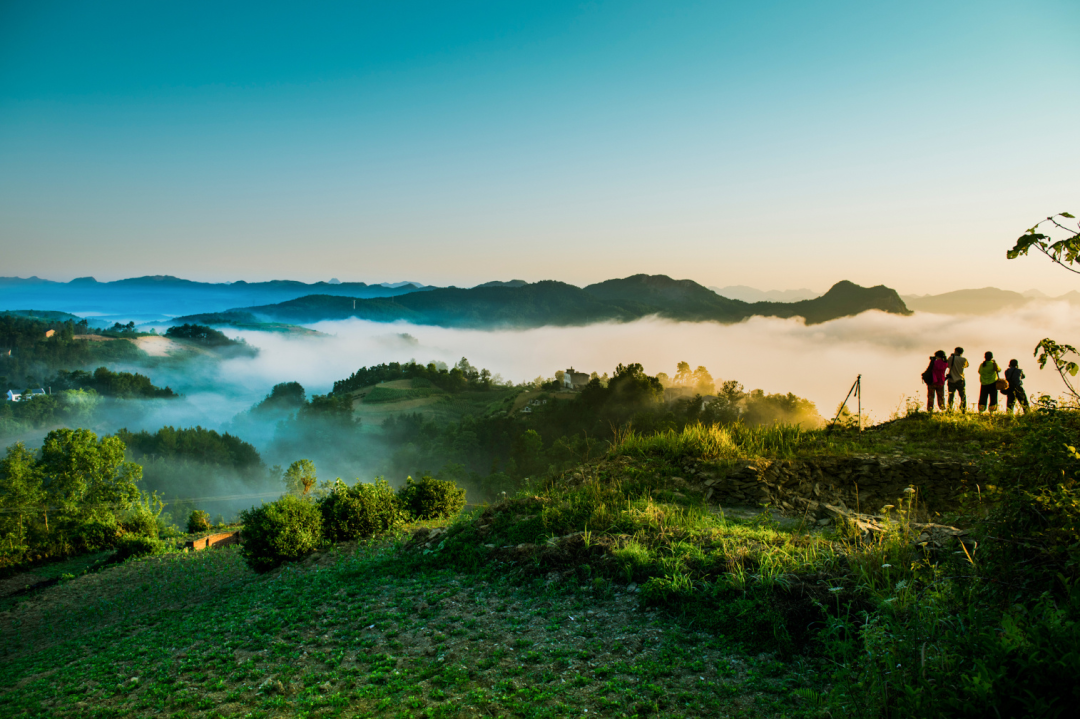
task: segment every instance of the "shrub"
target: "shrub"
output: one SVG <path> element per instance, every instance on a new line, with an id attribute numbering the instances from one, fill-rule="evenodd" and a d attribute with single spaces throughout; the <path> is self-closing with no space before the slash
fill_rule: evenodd
<path id="1" fill-rule="evenodd" d="M 77 526 L 74 533 L 75 545 L 80 551 L 92 552 L 115 547 L 123 532 L 121 527 L 113 515 L 108 514 L 95 517 L 83 522 Z"/>
<path id="2" fill-rule="evenodd" d="M 398 496 L 402 503 L 415 518 L 420 520 L 429 519 L 449 518 L 459 513 L 465 505 L 466 490 L 457 487 L 454 482 L 435 479 L 425 475 L 418 483 L 409 477 L 405 486 L 400 489 Z"/>
<path id="3" fill-rule="evenodd" d="M 121 524 L 123 531 L 127 534 L 143 537 L 156 538 L 159 536 L 159 529 L 156 516 L 145 507 L 139 506 L 129 514 L 129 515 Z"/>
<path id="4" fill-rule="evenodd" d="M 393 490 L 385 480 L 379 479 L 374 484 L 360 483 L 349 487 L 338 479 L 329 494 L 320 502 L 325 536 L 332 541 L 344 541 L 370 537 L 388 530 L 406 520 L 406 514 Z"/>
<path id="5" fill-rule="evenodd" d="M 999 493 L 996 503 L 979 526 L 982 536 L 979 557 L 980 573 L 989 580 L 992 591 L 1015 601 L 1039 596 L 1043 592 L 1061 593 L 1080 578 L 1080 489 L 1074 479 L 1056 486 L 1035 488 L 1031 491 L 1019 489 Z"/>
<path id="6" fill-rule="evenodd" d="M 187 525 L 187 531 L 192 534 L 209 530 L 211 527 L 210 517 L 208 513 L 202 510 L 195 509 L 191 512 L 188 518 Z"/>
<path id="7" fill-rule="evenodd" d="M 317 549 L 322 541 L 322 514 L 314 503 L 292 495 L 286 495 L 275 502 L 241 512 L 244 539 L 241 551 L 248 565 L 257 572 L 266 572 L 278 566 L 283 562 L 299 558 Z"/>
<path id="8" fill-rule="evenodd" d="M 134 557 L 156 554 L 160 553 L 164 551 L 164 546 L 162 542 L 154 538 L 146 536 L 126 535 L 117 542 L 115 555 L 116 559 L 122 560 Z"/>

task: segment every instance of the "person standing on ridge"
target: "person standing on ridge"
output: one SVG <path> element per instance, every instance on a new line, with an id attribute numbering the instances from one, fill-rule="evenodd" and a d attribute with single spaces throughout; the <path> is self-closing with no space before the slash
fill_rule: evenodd
<path id="1" fill-rule="evenodd" d="M 944 411 L 945 407 L 944 396 L 945 381 L 948 367 L 944 350 L 938 350 L 930 359 L 930 380 L 927 384 L 928 390 L 928 401 L 927 412 L 933 412 L 934 400 L 936 394 L 939 411 Z"/>
<path id="2" fill-rule="evenodd" d="M 948 408 L 952 411 L 954 400 L 954 392 L 959 394 L 961 412 L 966 412 L 966 383 L 963 370 L 969 366 L 969 361 L 963 356 L 964 348 L 956 347 L 953 354 L 948 359 Z"/>
<path id="3" fill-rule="evenodd" d="M 1024 373 L 1018 366 L 1018 360 L 1012 359 L 1009 363 L 1009 368 L 1005 370 L 1004 375 L 1009 387 L 1004 392 L 1007 398 L 1007 412 L 1012 413 L 1014 409 L 1014 404 L 1019 403 L 1025 414 L 1029 408 L 1029 403 L 1023 385 Z"/>
<path id="4" fill-rule="evenodd" d="M 978 403 L 978 411 L 982 413 L 988 409 L 991 414 L 996 411 L 998 403 L 998 396 L 997 381 L 1001 372 L 1001 368 L 994 359 L 992 351 L 986 351 L 984 362 L 979 365 L 978 369 L 981 385 Z"/>

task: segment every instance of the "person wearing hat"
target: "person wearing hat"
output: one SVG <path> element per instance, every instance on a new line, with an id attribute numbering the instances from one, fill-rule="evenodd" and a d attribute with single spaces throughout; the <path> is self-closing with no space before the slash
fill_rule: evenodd
<path id="1" fill-rule="evenodd" d="M 984 362 L 979 365 L 978 370 L 981 384 L 977 410 L 981 413 L 989 409 L 990 413 L 996 412 L 998 402 L 998 392 L 997 383 L 1001 370 L 994 358 L 992 351 L 986 351 Z"/>

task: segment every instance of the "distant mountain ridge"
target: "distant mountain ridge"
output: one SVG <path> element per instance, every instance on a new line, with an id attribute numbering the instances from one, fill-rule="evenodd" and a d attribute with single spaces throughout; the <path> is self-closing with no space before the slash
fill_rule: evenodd
<path id="1" fill-rule="evenodd" d="M 68 282 L 58 282 L 37 278 L 0 278 L 0 308 L 32 307 L 53 310 L 111 316 L 133 313 L 133 306 L 139 310 L 133 314 L 162 319 L 182 314 L 220 311 L 234 306 L 275 303 L 313 294 L 335 295 L 362 298 L 391 297 L 407 293 L 428 291 L 429 287 L 411 283 L 396 283 L 392 286 L 359 282 L 330 283 L 326 282 L 307 283 L 290 280 L 276 280 L 261 282 L 210 283 L 184 279 L 169 275 L 156 275 L 130 278 L 109 282 L 100 282 L 92 277 L 81 277 Z"/>
<path id="2" fill-rule="evenodd" d="M 480 286 L 468 289 L 440 288 L 388 298 L 347 298 L 322 294 L 303 297 L 276 304 L 238 308 L 227 311 L 235 317 L 297 324 L 353 318 L 382 322 L 403 321 L 449 327 L 488 328 L 558 326 L 579 326 L 602 322 L 624 322 L 652 315 L 679 321 L 712 321 L 731 324 L 754 316 L 803 317 L 809 325 L 873 310 L 905 315 L 911 313 L 895 291 L 883 286 L 865 288 L 843 280 L 821 297 L 792 303 L 767 302 L 749 303 L 723 297 L 695 282 L 645 274 L 598 283 L 582 288 L 556 281 Z M 218 318 L 194 315 L 175 320 L 193 322 Z"/>
<path id="3" fill-rule="evenodd" d="M 1030 290 L 1024 293 L 1019 293 L 992 287 L 960 290 L 941 294 L 919 296 L 907 295 L 901 296 L 906 305 L 913 311 L 937 314 L 987 316 L 1003 311 L 1020 308 L 1031 304 L 1052 301 L 1066 301 L 1071 303 L 1080 304 L 1080 292 L 1073 291 L 1059 297 L 1051 297 L 1037 290 Z"/>

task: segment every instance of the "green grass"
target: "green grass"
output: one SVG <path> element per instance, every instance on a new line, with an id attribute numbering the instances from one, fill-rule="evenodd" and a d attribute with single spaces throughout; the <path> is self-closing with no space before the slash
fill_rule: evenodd
<path id="1" fill-rule="evenodd" d="M 639 584 L 645 605 L 662 607 L 688 622 L 765 651 L 778 651 L 788 657 L 813 650 L 812 623 L 822 624 L 837 601 L 861 601 L 877 592 L 884 600 L 894 583 L 907 580 L 913 587 L 928 558 L 914 545 L 903 502 L 889 534 L 863 539 L 841 528 L 823 532 L 815 523 L 789 518 L 781 522 L 776 515 L 762 510 L 729 516 L 673 475 L 680 470 L 663 456 L 650 455 L 648 442 L 631 445 L 646 457 L 628 457 L 617 448 L 607 460 L 546 484 L 533 493 L 463 516 L 451 526 L 433 560 L 469 571 L 481 571 L 493 562 L 513 560 L 526 574 L 572 576 L 579 582 L 602 581 Z M 875 567 L 890 564 L 889 576 L 881 580 Z"/>
<path id="2" fill-rule="evenodd" d="M 654 456 L 673 461 L 689 456 L 708 461 L 766 456 L 786 459 L 795 457 L 801 448 L 808 446 L 816 434 L 805 430 L 796 425 L 773 425 L 765 427 L 750 428 L 738 423 L 727 426 L 692 424 L 679 431 L 669 430 L 650 435 L 629 431 L 617 439 L 612 451 L 615 456 L 623 455 L 634 457 Z"/>
<path id="3" fill-rule="evenodd" d="M 53 588 L 2 615 L 3 648 L 0 660 L 0 714 L 6 716 L 118 716 L 229 717 L 251 716 L 526 717 L 605 716 L 801 716 L 803 702 L 790 690 L 810 687 L 815 664 L 808 660 L 782 664 L 770 655 L 749 654 L 721 637 L 676 623 L 663 613 L 642 610 L 635 596 L 608 583 L 562 584 L 487 574 L 462 574 L 400 554 L 393 543 L 357 549 L 340 549 L 307 566 L 293 565 L 263 577 L 252 574 L 232 549 L 136 560 Z"/>
<path id="4" fill-rule="evenodd" d="M 519 387 L 503 390 L 493 390 L 485 392 L 464 392 L 442 397 L 440 401 L 424 408 L 426 412 L 438 422 L 458 421 L 467 415 L 475 417 L 480 417 L 495 413 L 507 411 L 517 396 L 522 391 Z"/>
<path id="5" fill-rule="evenodd" d="M 363 402 L 369 404 L 391 403 L 423 398 L 446 393 L 438 388 L 391 388 L 376 386 L 364 397 Z"/>
<path id="6" fill-rule="evenodd" d="M 688 465 L 719 470 L 736 458 L 908 453 L 996 461 L 1027 435 L 1059 441 L 1026 418 L 918 414 L 866 432 L 692 427 L 651 437 L 627 434 L 602 461 L 577 468 L 503 502 L 422 528 L 447 527 L 431 544 L 421 533 L 362 546 L 345 545 L 258 577 L 245 566 L 234 548 L 145 558 L 66 581 L 22 598 L 0 618 L 0 716 L 156 716 L 189 717 L 363 716 L 534 717 L 599 716 L 884 716 L 903 694 L 909 706 L 931 707 L 930 717 L 985 713 L 1006 694 L 1002 682 L 1067 675 L 1080 665 L 1075 607 L 1049 596 L 1004 609 L 985 599 L 1001 575 L 989 569 L 981 580 L 979 558 L 954 545 L 935 550 L 916 546 L 908 500 L 900 502 L 886 531 L 864 535 L 844 526 L 827 529 L 759 510 L 723 513 L 680 477 Z M 1059 695 L 1042 687 L 1039 697 L 1053 703 Z"/>
<path id="7" fill-rule="evenodd" d="M 657 457 L 674 463 L 686 458 L 709 461 L 764 458 L 771 459 L 791 459 L 822 456 L 849 456 L 861 454 L 896 455 L 914 457 L 975 459 L 982 453 L 1006 450 L 1029 418 L 1004 414 L 948 413 L 918 413 L 860 431 L 853 428 L 807 430 L 791 425 L 774 425 L 752 428 L 739 424 L 725 426 L 689 425 L 681 430 L 670 430 L 649 435 L 628 431 L 618 437 L 612 449 L 613 456 Z"/>

